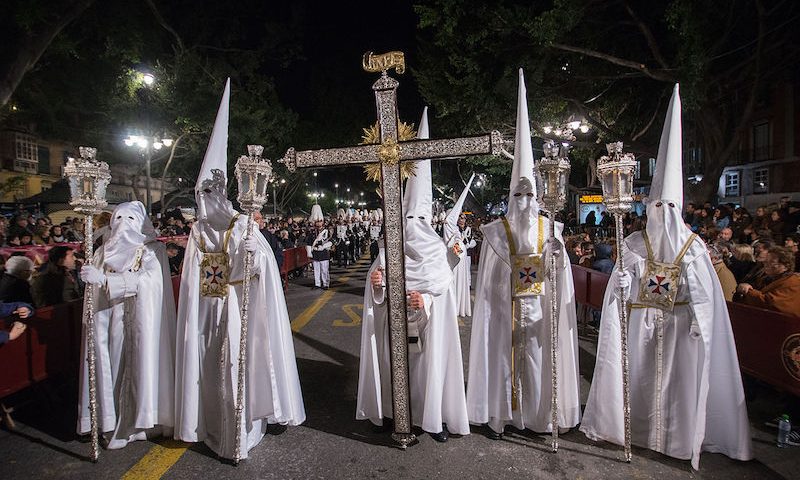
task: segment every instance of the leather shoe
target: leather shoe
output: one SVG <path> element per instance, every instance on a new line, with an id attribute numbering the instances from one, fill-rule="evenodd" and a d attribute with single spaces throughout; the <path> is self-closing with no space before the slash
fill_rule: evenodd
<path id="1" fill-rule="evenodd" d="M 493 440 L 501 440 L 503 437 L 503 432 L 499 433 L 490 428 L 488 428 L 487 438 Z"/>
<path id="2" fill-rule="evenodd" d="M 429 434 L 434 440 L 438 442 L 443 443 L 447 442 L 449 438 L 449 432 L 445 424 L 442 427 L 442 431 L 437 433 L 429 433 Z"/>

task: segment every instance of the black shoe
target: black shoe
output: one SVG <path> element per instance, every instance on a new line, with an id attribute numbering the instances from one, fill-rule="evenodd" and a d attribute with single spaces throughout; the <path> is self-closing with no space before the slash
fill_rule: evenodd
<path id="1" fill-rule="evenodd" d="M 384 417 L 382 425 L 371 424 L 372 432 L 375 433 L 385 433 L 393 431 L 393 423 L 391 418 Z"/>
<path id="2" fill-rule="evenodd" d="M 493 440 L 501 440 L 503 437 L 503 433 L 499 433 L 490 428 L 488 428 L 488 432 L 486 436 L 488 439 Z"/>
<path id="3" fill-rule="evenodd" d="M 445 424 L 442 427 L 442 431 L 437 433 L 429 433 L 429 434 L 434 440 L 438 442 L 443 443 L 447 442 L 449 438 L 449 432 Z"/>

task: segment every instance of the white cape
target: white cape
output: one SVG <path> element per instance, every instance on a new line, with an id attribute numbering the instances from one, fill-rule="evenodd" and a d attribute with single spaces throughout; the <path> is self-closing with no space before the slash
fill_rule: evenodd
<path id="1" fill-rule="evenodd" d="M 430 433 L 442 432 L 442 423 L 446 424 L 449 432 L 462 435 L 470 434 L 465 402 L 462 354 L 452 286 L 438 296 L 423 294 L 429 319 L 420 336 L 423 344 L 423 352 L 409 352 L 411 412 L 413 424 Z M 381 248 L 380 256 L 373 262 L 368 274 L 365 287 L 356 419 L 369 419 L 374 425 L 382 425 L 383 417 L 392 418 L 391 379 L 388 318 L 384 291 L 380 291 L 380 298 L 375 298 L 369 279 L 371 274 L 380 264 L 384 252 Z"/>
<path id="2" fill-rule="evenodd" d="M 538 432 L 552 431 L 551 412 L 551 385 L 550 296 L 546 280 L 543 297 L 524 297 L 529 313 L 526 325 L 524 362 L 520 371 L 522 387 L 519 397 L 519 409 L 512 411 L 511 401 L 512 379 L 511 370 L 512 306 L 510 280 L 509 250 L 504 227 L 500 219 L 481 227 L 483 238 L 476 285 L 476 298 L 472 319 L 467 400 L 470 423 L 487 424 L 496 432 L 502 432 L 506 424 Z M 558 391 L 559 413 L 559 427 L 573 427 L 580 422 L 580 408 L 577 325 L 573 283 L 570 264 L 566 260 L 566 251 L 562 248 L 558 273 L 559 319 Z M 547 265 L 549 256 L 545 242 L 543 262 Z M 557 237 L 561 242 L 562 225 L 557 223 Z M 530 228 L 538 229 L 538 217 Z M 550 227 L 545 223 L 543 231 L 548 232 Z"/>
<path id="3" fill-rule="evenodd" d="M 691 459 L 693 468 L 698 469 L 700 451 L 722 453 L 734 459 L 747 460 L 752 458 L 750 432 L 739 366 L 727 308 L 718 279 L 705 247 L 700 240 L 695 240 L 683 259 L 682 283 L 676 299 L 689 305 L 676 305 L 672 313 L 664 313 L 662 404 L 660 413 L 656 407 L 656 317 L 661 311 L 654 308 L 633 308 L 630 313 L 628 343 L 630 367 L 632 443 L 681 459 Z M 592 440 L 605 440 L 622 445 L 624 437 L 618 286 L 618 272 L 615 268 L 605 294 L 594 375 L 581 429 Z M 627 247 L 625 257 L 626 269 L 632 277 L 631 301 L 636 302 L 647 256 L 641 232 L 634 232 L 625 241 Z M 658 440 L 656 420 L 662 418 L 662 436 Z"/>
<path id="4" fill-rule="evenodd" d="M 240 302 L 245 253 L 243 243 L 248 218 L 242 214 L 235 224 L 228 247 L 232 268 L 230 278 L 234 284 L 229 286 L 227 298 L 201 297 L 199 291 L 201 254 L 195 239 L 200 233 L 196 222 L 186 248 L 178 310 L 178 341 L 176 368 L 176 411 L 175 438 L 190 442 L 203 441 L 222 458 L 233 458 L 236 431 L 234 408 L 236 400 L 240 335 Z M 262 439 L 268 423 L 298 425 L 306 419 L 298 377 L 291 330 L 277 265 L 271 249 L 262 234 L 254 228 L 253 233 L 258 239 L 259 248 L 254 255 L 254 271 L 259 277 L 252 277 L 249 305 L 247 368 L 247 387 L 242 425 L 239 433 L 243 436 L 241 457 L 247 459 L 247 452 Z M 221 385 L 220 352 L 225 327 L 228 341 L 225 359 L 225 384 Z M 223 231 L 215 238 L 204 237 L 208 251 L 219 251 Z"/>
<path id="5" fill-rule="evenodd" d="M 149 436 L 172 435 L 174 404 L 175 306 L 165 247 L 162 243 L 155 241 L 145 244 L 140 270 L 135 273 L 116 274 L 107 272 L 108 281 L 104 287 L 94 286 L 96 360 L 98 419 L 100 432 L 114 432 L 109 440 L 108 449 L 122 448 L 130 441 L 145 439 Z M 86 333 L 84 324 L 81 355 L 83 368 L 81 369 L 78 432 L 82 434 L 90 431 L 88 380 L 88 365 L 86 359 Z M 103 271 L 104 249 L 101 245 L 94 257 L 94 266 Z"/>

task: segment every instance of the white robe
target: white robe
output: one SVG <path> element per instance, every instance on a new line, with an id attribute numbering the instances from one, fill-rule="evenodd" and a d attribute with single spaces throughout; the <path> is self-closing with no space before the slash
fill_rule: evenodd
<path id="1" fill-rule="evenodd" d="M 423 348 L 422 352 L 409 352 L 409 376 L 412 423 L 430 433 L 442 432 L 442 424 L 446 423 L 449 432 L 462 435 L 470 434 L 465 401 L 462 356 L 453 289 L 451 286 L 442 292 L 423 293 L 425 324 L 420 333 Z M 381 249 L 380 256 L 373 263 L 367 276 L 368 281 L 365 287 L 356 419 L 369 419 L 374 425 L 382 425 L 383 417 L 392 417 L 391 379 L 388 318 L 385 300 L 385 288 L 374 289 L 369 281 L 370 275 L 380 264 L 385 250 Z"/>
<path id="2" fill-rule="evenodd" d="M 199 223 L 194 226 L 186 248 L 178 310 L 178 341 L 176 368 L 176 413 L 175 438 L 190 442 L 203 441 L 222 458 L 233 458 L 236 432 L 235 415 L 240 337 L 240 303 L 245 253 L 243 242 L 248 218 L 242 214 L 235 224 L 227 250 L 232 264 L 230 282 L 239 282 L 228 286 L 228 297 L 200 297 L 200 267 L 201 255 L 196 242 Z M 253 233 L 258 239 L 259 248 L 254 254 L 254 274 L 252 278 L 249 305 L 247 368 L 247 387 L 242 425 L 238 432 L 243 436 L 241 458 L 247 458 L 249 452 L 263 437 L 268 423 L 298 425 L 306 419 L 298 377 L 292 337 L 282 286 L 273 253 L 262 234 L 254 228 Z M 215 232 L 212 239 L 203 234 L 208 251 L 220 251 L 224 232 Z M 225 384 L 221 384 L 220 362 L 221 342 L 227 337 L 225 364 Z"/>
<path id="3" fill-rule="evenodd" d="M 464 232 L 457 230 L 458 241 L 461 243 L 462 251 L 459 256 L 460 260 L 454 269 L 454 286 L 456 294 L 456 302 L 458 315 L 462 317 L 472 316 L 471 282 L 471 259 L 467 252 L 469 248 L 475 247 L 476 243 L 471 237 L 471 234 L 465 237 L 464 234 L 472 230 L 467 227 Z"/>
<path id="4" fill-rule="evenodd" d="M 552 431 L 551 412 L 551 369 L 550 296 L 547 280 L 544 285 L 544 295 L 522 298 L 529 313 L 524 324 L 524 353 L 520 354 L 524 361 L 518 366 L 522 387 L 518 397 L 518 408 L 512 411 L 512 373 L 511 369 L 512 335 L 512 305 L 510 279 L 509 249 L 505 231 L 501 219 L 482 226 L 483 238 L 476 287 L 476 298 L 472 319 L 467 399 L 470 423 L 487 424 L 496 432 L 502 432 L 506 425 L 538 432 Z M 565 261 L 567 252 L 562 248 L 558 270 L 559 330 L 558 382 L 559 427 L 573 427 L 580 422 L 580 407 L 577 329 L 573 282 L 569 263 Z M 557 239 L 561 240 L 562 224 L 557 224 Z M 549 265 L 546 245 L 542 263 Z M 538 217 L 532 224 L 533 232 L 538 229 Z M 543 231 L 548 233 L 549 227 L 545 218 Z"/>
<path id="5" fill-rule="evenodd" d="M 100 432 L 113 432 L 109 439 L 108 449 L 123 448 L 128 442 L 161 435 L 171 436 L 174 423 L 174 380 L 175 306 L 165 247 L 161 242 L 153 241 L 145 245 L 140 268 L 137 272 L 114 273 L 106 272 L 108 282 L 103 286 L 91 286 L 94 290 L 98 420 Z M 82 434 L 90 431 L 88 380 L 88 365 L 86 359 L 86 333 L 84 325 L 82 352 L 81 388 L 79 406 L 78 432 Z M 94 265 L 103 271 L 104 248 L 100 247 L 94 257 Z"/>
<path id="6" fill-rule="evenodd" d="M 693 468 L 698 469 L 700 451 L 718 452 L 739 460 L 752 459 L 750 432 L 739 366 L 726 303 L 716 274 L 705 247 L 700 240 L 695 240 L 683 259 L 682 283 L 677 293 L 677 302 L 688 302 L 688 305 L 676 305 L 671 313 L 655 308 L 634 308 L 630 310 L 628 343 L 631 393 L 630 398 L 632 443 L 681 459 L 691 459 Z M 590 439 L 609 441 L 620 445 L 624 444 L 624 429 L 618 286 L 618 272 L 615 268 L 605 293 L 594 375 L 581 429 Z M 631 302 L 638 300 L 640 278 L 644 275 L 647 253 L 641 233 L 637 231 L 626 238 L 625 266 L 631 277 Z M 656 321 L 661 316 L 664 322 L 661 403 L 660 413 L 656 401 L 657 390 Z M 658 435 L 658 418 L 662 418 L 661 439 Z M 674 258 L 659 260 L 672 263 Z"/>

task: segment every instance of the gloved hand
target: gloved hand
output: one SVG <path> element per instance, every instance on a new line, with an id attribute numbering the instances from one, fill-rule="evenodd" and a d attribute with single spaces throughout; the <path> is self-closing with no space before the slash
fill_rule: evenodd
<path id="1" fill-rule="evenodd" d="M 89 284 L 99 285 L 101 286 L 105 284 L 106 280 L 106 275 L 101 271 L 97 268 L 91 265 L 84 265 L 81 269 L 80 273 L 80 277 L 83 282 Z"/>
<path id="2" fill-rule="evenodd" d="M 562 254 L 562 243 L 558 239 L 554 237 L 550 237 L 547 241 L 547 248 L 551 255 L 558 257 Z"/>
<path id="3" fill-rule="evenodd" d="M 253 234 L 246 238 L 244 242 L 244 246 L 245 250 L 252 253 L 258 250 L 258 242 L 255 234 Z"/>
<path id="4" fill-rule="evenodd" d="M 627 271 L 623 271 L 620 273 L 618 273 L 618 283 L 619 287 L 623 290 L 624 294 L 624 298 L 630 298 L 630 292 L 632 280 L 631 275 Z"/>

